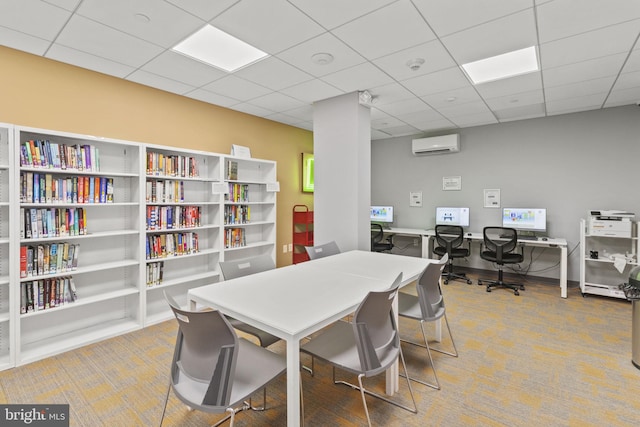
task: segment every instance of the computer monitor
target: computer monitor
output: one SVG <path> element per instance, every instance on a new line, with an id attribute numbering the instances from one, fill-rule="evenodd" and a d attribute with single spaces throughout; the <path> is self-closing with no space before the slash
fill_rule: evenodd
<path id="1" fill-rule="evenodd" d="M 456 225 L 464 227 L 469 227 L 469 207 L 436 207 L 436 225 Z"/>
<path id="2" fill-rule="evenodd" d="M 508 227 L 523 231 L 540 232 L 546 232 L 546 208 L 503 208 L 502 221 L 503 227 Z"/>
<path id="3" fill-rule="evenodd" d="M 370 218 L 371 222 L 382 223 L 388 224 L 393 223 L 394 219 L 393 206 L 371 206 L 370 211 Z"/>

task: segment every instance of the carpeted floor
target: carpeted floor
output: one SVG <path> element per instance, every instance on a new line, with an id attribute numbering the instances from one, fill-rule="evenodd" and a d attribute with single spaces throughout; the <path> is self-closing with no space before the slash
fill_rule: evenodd
<path id="1" fill-rule="evenodd" d="M 631 364 L 631 304 L 625 301 L 591 296 L 583 298 L 577 288 L 569 289 L 569 299 L 561 299 L 558 287 L 527 282 L 527 289 L 518 297 L 508 290 L 485 292 L 484 287 L 454 281 L 443 288 L 450 323 L 460 356 L 456 358 L 433 352 L 442 389 L 438 391 L 413 383 L 419 412 L 415 415 L 374 399 L 368 400 L 373 424 L 382 426 L 640 426 L 640 371 Z M 159 426 L 168 384 L 168 373 L 176 331 L 176 322 L 170 321 L 132 333 L 0 373 L 0 400 L 4 403 L 70 403 L 71 426 Z M 302 372 L 306 426 L 360 426 L 366 423 L 358 391 L 331 384 L 331 368 L 316 361 L 317 374 L 314 378 Z M 285 381 L 284 376 L 268 388 L 268 410 L 264 412 L 242 412 L 235 418 L 238 426 L 281 426 L 286 424 Z M 189 411 L 171 394 L 162 426 L 203 426 L 215 422 L 221 416 Z M 403 345 L 410 372 L 424 376 L 432 375 L 424 363 L 424 349 Z M 418 324 L 402 319 L 400 327 L 404 334 L 420 337 Z M 406 383 L 401 382 L 400 399 L 408 399 Z M 284 344 L 278 343 L 271 347 L 275 352 L 284 353 Z M 370 379 L 368 385 L 382 387 L 381 381 Z"/>

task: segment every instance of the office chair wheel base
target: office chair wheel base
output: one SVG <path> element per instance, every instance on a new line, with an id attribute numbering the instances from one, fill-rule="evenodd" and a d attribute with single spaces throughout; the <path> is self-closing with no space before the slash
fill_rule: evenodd
<path id="1" fill-rule="evenodd" d="M 443 282 L 446 286 L 449 282 L 448 280 L 444 280 Z"/>
<path id="2" fill-rule="evenodd" d="M 480 286 L 482 286 L 482 281 L 480 280 L 479 279 L 477 285 Z"/>
<path id="3" fill-rule="evenodd" d="M 491 288 L 487 286 L 486 291 L 487 292 L 491 292 Z"/>
<path id="4" fill-rule="evenodd" d="M 514 290 L 514 295 L 519 296 L 519 291 L 518 290 Z"/>
<path id="5" fill-rule="evenodd" d="M 467 284 L 470 285 L 472 284 L 472 281 L 468 279 L 467 280 Z"/>

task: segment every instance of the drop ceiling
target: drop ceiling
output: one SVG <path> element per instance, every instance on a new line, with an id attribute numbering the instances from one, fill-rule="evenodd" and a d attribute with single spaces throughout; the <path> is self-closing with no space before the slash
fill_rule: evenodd
<path id="1" fill-rule="evenodd" d="M 372 139 L 428 133 L 637 103 L 640 99 L 640 1 L 636 0 L 168 0 L 0 0 L 0 44 L 5 46 L 213 104 L 312 131 L 313 103 L 348 92 L 368 90 L 374 97 L 371 107 Z M 172 47 L 208 22 L 270 54 L 269 58 L 229 74 L 171 51 Z M 460 64 L 536 45 L 542 70 L 529 74 L 474 86 L 460 70 Z M 330 54 L 334 59 L 327 63 L 311 59 L 316 53 Z M 424 64 L 413 70 L 407 63 L 423 58 Z"/>

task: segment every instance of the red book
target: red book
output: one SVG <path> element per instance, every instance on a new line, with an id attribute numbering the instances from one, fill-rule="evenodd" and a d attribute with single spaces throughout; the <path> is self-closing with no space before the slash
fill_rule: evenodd
<path id="1" fill-rule="evenodd" d="M 20 277 L 22 278 L 27 277 L 27 247 L 25 246 L 21 246 L 20 249 Z"/>

